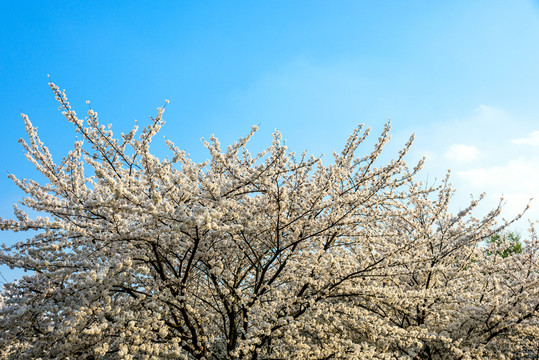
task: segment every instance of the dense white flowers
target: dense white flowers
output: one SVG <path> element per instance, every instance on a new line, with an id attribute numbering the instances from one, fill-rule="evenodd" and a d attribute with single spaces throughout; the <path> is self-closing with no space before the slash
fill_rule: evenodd
<path id="1" fill-rule="evenodd" d="M 480 220 L 471 215 L 477 201 L 455 216 L 447 210 L 452 193 L 448 177 L 436 189 L 413 180 L 423 163 L 409 169 L 404 160 L 412 138 L 392 162 L 381 164 L 378 158 L 389 139 L 390 124 L 386 126 L 371 153 L 362 157 L 355 154 L 369 132 L 359 127 L 349 138 L 343 150 L 327 165 L 319 158 L 290 152 L 276 132 L 270 148 L 252 157 L 246 147 L 256 128 L 223 151 L 216 137 L 204 143 L 211 156 L 207 163 L 195 163 L 171 141 L 172 160 L 158 158 L 150 153 L 150 143 L 163 124 L 163 107 L 136 138 L 137 128 L 116 138 L 111 129 L 100 124 L 96 112 L 90 109 L 85 121 L 78 118 L 60 88 L 50 83 L 64 115 L 83 137 L 60 163 L 55 163 L 27 116 L 23 115 L 29 141 L 21 141 L 29 159 L 48 180 L 46 184 L 10 177 L 28 195 L 21 204 L 49 216 L 32 218 L 16 206 L 14 219 L 0 219 L 0 229 L 15 231 L 38 230 L 37 235 L 0 252 L 1 263 L 31 271 L 31 275 L 5 286 L 0 299 L 0 356 L 9 359 L 99 359 L 518 359 L 538 354 L 539 348 L 539 243 L 533 228 L 523 252 L 502 258 L 498 249 L 508 245 L 502 239 L 485 248 L 481 241 L 503 230 L 507 223 L 496 224 L 499 207 Z"/>

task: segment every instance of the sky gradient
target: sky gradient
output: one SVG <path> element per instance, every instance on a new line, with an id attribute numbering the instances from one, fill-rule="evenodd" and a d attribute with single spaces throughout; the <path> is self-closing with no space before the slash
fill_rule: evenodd
<path id="1" fill-rule="evenodd" d="M 279 128 L 291 149 L 326 155 L 340 149 L 353 129 L 361 122 L 373 128 L 374 139 L 389 117 L 393 125 L 393 137 L 385 159 L 391 158 L 413 132 L 418 136 L 409 161 L 428 155 L 423 177 L 431 182 L 442 178 L 450 167 L 457 192 L 453 209 L 465 208 L 470 196 L 487 192 L 484 209 L 494 206 L 503 193 L 507 202 L 505 216 L 515 216 L 532 196 L 536 198 L 528 217 L 539 219 L 539 3 L 521 0 L 501 1 L 456 1 L 441 2 L 415 1 L 341 1 L 203 2 L 125 1 L 103 2 L 77 1 L 5 1 L 0 3 L 0 128 L 2 133 L 0 167 L 0 217 L 12 217 L 12 206 L 23 194 L 6 178 L 9 172 L 21 177 L 37 177 L 34 169 L 26 160 L 17 140 L 25 135 L 20 111 L 28 115 L 57 160 L 67 153 L 76 137 L 74 131 L 62 116 L 47 83 L 47 73 L 57 85 L 65 89 L 75 110 L 82 115 L 88 109 L 84 101 L 89 100 L 103 123 L 112 123 L 116 132 L 128 131 L 137 119 L 141 126 L 169 98 L 162 133 L 201 162 L 207 155 L 199 139 L 215 134 L 225 145 L 246 134 L 254 123 L 261 126 L 252 146 L 256 150 L 270 144 L 272 131 Z M 2 232 L 0 242 L 11 243 L 21 236 Z M 156 143 L 156 153 L 167 155 L 161 143 Z M 2 269 L 5 278 L 12 279 L 14 274 Z M 526 223 L 519 223 L 516 228 L 526 230 Z"/>

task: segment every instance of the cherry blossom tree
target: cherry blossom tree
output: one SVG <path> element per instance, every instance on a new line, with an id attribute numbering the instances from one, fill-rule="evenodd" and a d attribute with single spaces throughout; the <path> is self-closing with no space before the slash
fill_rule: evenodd
<path id="1" fill-rule="evenodd" d="M 84 121 L 73 111 L 64 92 L 50 83 L 62 111 L 81 138 L 61 162 L 55 162 L 26 115 L 22 115 L 29 141 L 21 141 L 29 160 L 46 179 L 45 183 L 9 176 L 27 195 L 14 210 L 15 219 L 0 219 L 0 229 L 10 231 L 38 231 L 27 240 L 2 248 L 0 263 L 28 271 L 28 275 L 4 286 L 0 301 L 0 354 L 7 359 L 372 359 L 516 359 L 539 356 L 539 242 L 533 227 L 520 252 L 503 257 L 503 250 L 512 244 L 503 239 L 485 244 L 485 240 L 504 231 L 509 222 L 499 221 L 500 206 L 481 219 L 472 215 L 478 200 L 456 215 L 448 209 L 453 192 L 448 177 L 438 186 L 427 186 L 414 179 L 423 162 L 411 168 L 404 162 L 413 137 L 390 163 L 380 164 L 380 155 L 389 138 L 390 125 L 386 125 L 372 151 L 364 156 L 357 155 L 370 130 L 359 127 L 352 133 L 341 152 L 325 165 L 321 158 L 290 152 L 277 131 L 269 149 L 252 156 L 246 148 L 256 129 L 223 150 L 215 137 L 204 143 L 209 153 L 209 161 L 194 163 L 182 149 L 168 140 L 171 158 L 160 159 L 150 153 L 150 142 L 163 126 L 164 106 L 138 136 L 136 127 L 116 138 L 110 127 L 102 126 L 92 108 Z M 30 216 L 27 209 L 45 216 Z"/>

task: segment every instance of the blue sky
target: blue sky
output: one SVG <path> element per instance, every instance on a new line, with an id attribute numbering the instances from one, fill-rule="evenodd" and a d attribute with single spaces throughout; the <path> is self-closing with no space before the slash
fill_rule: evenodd
<path id="1" fill-rule="evenodd" d="M 253 146 L 258 149 L 271 142 L 270 134 L 278 127 L 293 150 L 329 154 L 340 147 L 357 124 L 364 123 L 379 131 L 388 117 L 392 119 L 394 140 L 388 148 L 389 158 L 413 131 L 418 135 L 410 160 L 429 155 L 424 178 L 442 178 L 449 167 L 453 169 L 453 182 L 458 191 L 454 207 L 463 207 L 470 196 L 487 191 L 486 207 L 493 206 L 503 192 L 507 200 L 506 215 L 514 215 L 530 197 L 539 195 L 539 119 L 539 3 L 532 1 L 454 1 L 235 1 L 175 2 L 153 1 L 54 1 L 3 1 L 0 5 L 0 118 L 2 133 L 0 167 L 0 217 L 11 217 L 11 206 L 22 195 L 7 178 L 7 172 L 22 177 L 35 177 L 35 172 L 25 159 L 17 140 L 25 134 L 19 114 L 23 110 L 38 127 L 42 138 L 58 159 L 66 153 L 76 136 L 62 117 L 47 84 L 47 73 L 61 88 L 65 88 L 72 104 L 80 115 L 86 112 L 85 100 L 90 100 L 104 123 L 111 123 L 117 132 L 129 130 L 137 119 L 141 125 L 169 98 L 163 133 L 199 160 L 206 158 L 199 138 L 215 134 L 226 144 L 247 133 L 253 124 L 261 124 Z M 17 236 L 0 232 L 0 242 L 12 242 Z M 539 203 L 529 215 L 539 219 Z"/>

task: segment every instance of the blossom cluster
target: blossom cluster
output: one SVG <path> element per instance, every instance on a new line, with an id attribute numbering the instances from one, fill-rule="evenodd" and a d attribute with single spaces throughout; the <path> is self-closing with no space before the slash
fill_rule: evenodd
<path id="1" fill-rule="evenodd" d="M 485 246 L 485 240 L 502 232 L 509 223 L 499 220 L 500 206 L 481 219 L 472 215 L 478 200 L 456 215 L 448 210 L 453 191 L 448 176 L 437 186 L 428 186 L 414 179 L 423 161 L 411 168 L 405 162 L 413 137 L 390 163 L 382 163 L 379 156 L 390 137 L 387 123 L 372 151 L 362 156 L 357 154 L 371 131 L 360 126 L 349 137 L 343 149 L 326 165 L 321 158 L 290 152 L 277 131 L 269 148 L 253 156 L 246 147 L 257 128 L 224 150 L 215 136 L 203 144 L 209 152 L 209 161 L 197 163 L 171 141 L 166 142 L 173 156 L 162 160 L 150 152 L 150 142 L 163 126 L 164 106 L 139 134 L 136 127 L 116 138 L 110 128 L 100 124 L 97 113 L 90 108 L 84 121 L 72 109 L 64 92 L 50 83 L 65 118 L 82 137 L 60 163 L 56 163 L 27 116 L 23 115 L 29 141 L 21 141 L 29 160 L 46 178 L 45 183 L 10 176 L 27 195 L 15 209 L 15 219 L 0 219 L 0 230 L 17 231 L 38 230 L 33 237 L 1 250 L 0 263 L 29 271 L 30 275 L 4 286 L 0 300 L 0 357 L 8 359 L 458 359 L 521 359 L 539 354 L 539 240 L 533 228 L 521 253 L 499 256 L 509 243 L 502 238 Z M 31 217 L 26 209 L 49 215 L 45 217 Z"/>

